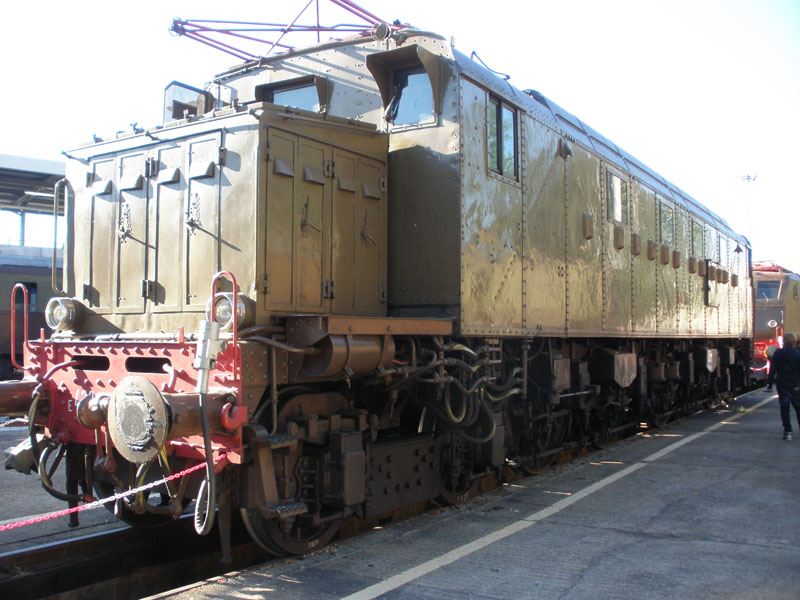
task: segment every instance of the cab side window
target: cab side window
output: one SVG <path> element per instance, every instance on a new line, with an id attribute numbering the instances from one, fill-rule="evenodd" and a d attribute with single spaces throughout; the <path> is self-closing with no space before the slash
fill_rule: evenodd
<path id="1" fill-rule="evenodd" d="M 692 256 L 699 258 L 703 258 L 703 225 L 693 220 L 692 225 Z"/>
<path id="2" fill-rule="evenodd" d="M 674 245 L 674 211 L 672 207 L 662 202 L 660 205 L 660 225 L 661 243 L 666 246 L 673 247 Z"/>
<path id="3" fill-rule="evenodd" d="M 303 77 L 290 80 L 260 85 L 256 87 L 255 92 L 256 100 L 313 112 L 320 112 L 325 107 L 321 106 L 319 89 L 315 77 Z"/>
<path id="4" fill-rule="evenodd" d="M 316 87 L 312 83 L 301 87 L 297 87 L 272 90 L 268 101 L 280 105 L 289 106 L 300 109 L 316 112 L 320 111 L 319 99 Z"/>
<path id="5" fill-rule="evenodd" d="M 606 169 L 608 216 L 609 220 L 625 225 L 628 225 L 628 205 L 627 182 L 610 171 Z"/>
<path id="6" fill-rule="evenodd" d="M 487 106 L 488 140 L 487 148 L 488 152 L 488 168 L 492 171 L 512 179 L 518 179 L 517 110 L 499 99 L 490 96 Z"/>
<path id="7" fill-rule="evenodd" d="M 409 125 L 433 121 L 434 117 L 434 110 L 433 93 L 428 75 L 422 67 L 395 70 L 393 76 L 393 95 L 385 113 L 386 120 L 396 126 Z"/>

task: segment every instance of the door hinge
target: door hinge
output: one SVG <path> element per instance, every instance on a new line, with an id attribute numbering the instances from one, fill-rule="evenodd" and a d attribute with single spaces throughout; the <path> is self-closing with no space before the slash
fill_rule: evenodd
<path id="1" fill-rule="evenodd" d="M 329 160 L 325 160 L 323 168 L 323 175 L 327 177 L 333 177 L 334 167 L 335 166 L 333 162 Z"/>
<path id="2" fill-rule="evenodd" d="M 387 301 L 387 296 L 386 289 L 382 284 L 380 287 L 380 303 L 386 303 Z"/>
<path id="3" fill-rule="evenodd" d="M 261 290 L 263 294 L 268 294 L 269 292 L 270 282 L 270 278 L 269 274 L 265 274 L 262 279 L 261 286 Z"/>
<path id="4" fill-rule="evenodd" d="M 323 287 L 323 298 L 330 299 L 335 298 L 335 282 L 332 280 L 325 280 Z"/>
<path id="5" fill-rule="evenodd" d="M 151 280 L 146 280 L 141 280 L 141 295 L 143 298 L 155 301 L 156 282 Z"/>
<path id="6" fill-rule="evenodd" d="M 153 178 L 157 176 L 159 169 L 159 160 L 154 157 L 146 158 L 145 165 L 145 178 Z"/>
<path id="7" fill-rule="evenodd" d="M 380 178 L 379 176 L 379 189 L 381 192 L 385 192 L 387 187 L 387 182 L 386 177 L 381 176 Z"/>

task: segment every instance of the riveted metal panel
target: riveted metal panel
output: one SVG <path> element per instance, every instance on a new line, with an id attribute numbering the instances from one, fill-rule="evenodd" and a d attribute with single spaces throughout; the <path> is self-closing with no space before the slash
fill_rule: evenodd
<path id="1" fill-rule="evenodd" d="M 486 145 L 482 144 L 462 146 L 463 159 L 469 166 L 463 170 L 462 187 L 461 305 L 462 327 L 522 327 L 522 192 L 520 182 L 495 175 L 488 170 Z M 463 111 L 462 128 L 474 131 L 476 126 L 486 137 L 487 127 L 486 108 L 488 100 L 488 92 L 476 93 L 471 84 L 463 84 L 462 89 L 462 107 L 469 103 L 475 106 Z"/>
<path id="2" fill-rule="evenodd" d="M 676 310 L 677 288 L 677 281 L 675 271 L 671 264 L 670 258 L 674 245 L 674 240 L 671 245 L 661 237 L 662 232 L 661 211 L 663 205 L 673 210 L 673 223 L 674 219 L 675 204 L 668 198 L 657 196 L 655 205 L 658 234 L 657 240 L 659 251 L 659 255 L 656 260 L 657 280 L 656 286 L 657 292 L 657 331 L 661 334 L 674 334 L 677 329 L 677 314 Z M 660 257 L 663 252 L 668 259 L 664 262 Z"/>
<path id="3" fill-rule="evenodd" d="M 567 328 L 571 334 L 582 334 L 588 331 L 603 331 L 601 319 L 603 302 L 602 293 L 602 234 L 596 229 L 601 220 L 599 160 L 576 144 L 573 148 L 573 156 L 567 160 L 566 177 L 567 196 L 566 205 L 567 266 L 566 296 Z M 586 232 L 584 222 L 590 222 L 591 232 Z M 589 233 L 593 234 L 587 239 Z"/>
<path id="4" fill-rule="evenodd" d="M 675 228 L 675 250 L 679 253 L 673 256 L 671 266 L 675 271 L 677 286 L 676 300 L 677 322 L 677 331 L 679 335 L 688 335 L 690 331 L 690 310 L 691 302 L 689 286 L 688 261 L 691 245 L 689 212 L 683 207 L 679 205 L 676 209 Z M 679 256 L 677 266 L 674 259 Z"/>
<path id="5" fill-rule="evenodd" d="M 115 304 L 114 265 L 116 220 L 118 208 L 118 195 L 113 186 L 115 161 L 113 157 L 97 161 L 93 165 L 92 183 L 90 189 L 91 199 L 89 204 L 90 212 L 87 219 L 82 221 L 76 213 L 76 223 L 86 223 L 90 229 L 89 244 L 89 277 L 84 286 L 82 296 L 95 311 L 102 314 L 111 311 Z M 77 293 L 82 294 L 80 288 Z"/>
<path id="6" fill-rule="evenodd" d="M 186 181 L 184 172 L 185 158 L 185 150 L 183 146 L 175 144 L 159 148 L 154 156 L 159 169 L 159 175 L 153 185 L 154 201 L 151 205 L 150 220 L 152 224 L 152 238 L 154 242 L 153 277 L 155 284 L 155 296 L 152 308 L 153 312 L 175 312 L 183 307 L 183 256 L 185 224 L 184 200 L 186 193 Z"/>
<path id="7" fill-rule="evenodd" d="M 731 332 L 731 308 L 730 279 L 729 275 L 730 265 L 730 252 L 728 249 L 728 238 L 723 233 L 720 237 L 720 266 L 717 279 L 718 284 L 717 288 L 719 312 L 719 333 L 723 334 L 727 334 Z"/>
<path id="8" fill-rule="evenodd" d="M 694 335 L 705 333 L 705 302 L 704 277 L 701 275 L 704 263 L 702 241 L 702 234 L 695 242 L 691 242 L 694 235 L 693 229 L 699 228 L 701 234 L 703 230 L 703 223 L 694 215 L 690 220 L 690 254 L 695 258 L 694 265 L 694 272 L 687 268 L 687 284 L 690 301 L 688 315 L 690 332 Z"/>
<path id="9" fill-rule="evenodd" d="M 257 234 L 263 222 L 263 216 L 259 217 L 258 186 L 262 184 L 257 174 L 259 146 L 259 129 L 252 124 L 245 127 L 229 128 L 224 135 L 223 142 L 220 204 L 219 227 L 219 251 L 220 269 L 233 273 L 237 279 L 239 291 L 255 300 L 260 278 L 256 274 L 257 270 L 256 263 L 259 256 Z"/>
<path id="10" fill-rule="evenodd" d="M 523 157 L 525 161 L 524 198 L 524 227 L 523 236 L 524 258 L 524 299 L 523 308 L 526 328 L 541 332 L 545 330 L 564 332 L 566 327 L 565 310 L 566 297 L 565 234 L 565 161 L 570 159 L 559 156 L 559 143 L 565 143 L 555 132 L 530 118 L 523 118 L 522 136 L 527 151 Z"/>
<path id="11" fill-rule="evenodd" d="M 116 296 L 115 307 L 118 312 L 140 312 L 144 310 L 144 299 L 141 288 L 142 280 L 146 278 L 146 269 L 148 234 L 148 222 L 147 218 L 149 187 L 144 184 L 145 162 L 146 156 L 143 150 L 119 157 L 119 200 L 116 221 L 117 248 L 116 273 Z"/>
<path id="12" fill-rule="evenodd" d="M 295 271 L 296 308 L 304 311 L 319 312 L 324 310 L 327 304 L 323 297 L 324 273 L 329 272 L 328 253 L 324 250 L 329 242 L 329 231 L 330 166 L 331 156 L 329 147 L 311 140 L 300 138 L 299 147 L 299 167 L 294 178 L 298 191 L 295 207 L 296 235 Z"/>
<path id="13" fill-rule="evenodd" d="M 656 261 L 649 258 L 647 250 L 648 242 L 657 240 L 655 197 L 655 193 L 636 178 L 631 181 L 631 225 L 632 231 L 638 234 L 642 241 L 642 252 L 637 255 L 632 256 L 632 297 L 633 331 L 655 333 L 656 329 Z"/>
<path id="14" fill-rule="evenodd" d="M 210 283 L 214 275 L 219 269 L 219 189 L 221 169 L 217 164 L 221 143 L 221 134 L 216 132 L 212 134 L 189 140 L 187 144 L 187 160 L 188 176 L 187 195 L 185 199 L 186 230 L 184 234 L 185 246 L 185 292 L 184 299 L 186 308 L 205 309 L 210 293 Z"/>
<path id="15" fill-rule="evenodd" d="M 629 224 L 614 222 L 608 213 L 608 165 L 604 163 L 601 167 L 601 186 L 602 200 L 601 204 L 603 240 L 603 329 L 610 332 L 624 333 L 631 330 L 631 246 Z M 620 172 L 613 172 L 627 182 L 627 178 Z M 628 222 L 628 214 L 623 219 Z"/>
<path id="16" fill-rule="evenodd" d="M 386 176 L 385 167 L 379 162 L 361 158 L 357 163 L 356 179 L 357 185 L 356 195 L 357 201 L 355 240 L 355 279 L 354 314 L 379 314 L 383 313 L 382 288 L 385 284 L 385 257 L 383 251 L 385 244 L 386 210 Z"/>
<path id="17" fill-rule="evenodd" d="M 355 256 L 357 226 L 356 221 L 357 208 L 356 193 L 357 188 L 356 175 L 356 155 L 339 150 L 334 150 L 335 173 L 333 187 L 331 244 L 332 242 L 332 279 L 335 283 L 335 295 L 332 304 L 334 314 L 350 314 L 355 306 L 355 280 L 358 274 L 354 267 L 356 263 Z"/>
<path id="18" fill-rule="evenodd" d="M 294 174 L 297 157 L 298 139 L 296 135 L 270 128 L 268 135 L 270 159 L 267 165 L 266 234 L 266 271 L 264 275 L 269 284 L 265 297 L 268 310 L 292 310 L 294 303 L 293 269 L 295 246 L 295 178 Z"/>

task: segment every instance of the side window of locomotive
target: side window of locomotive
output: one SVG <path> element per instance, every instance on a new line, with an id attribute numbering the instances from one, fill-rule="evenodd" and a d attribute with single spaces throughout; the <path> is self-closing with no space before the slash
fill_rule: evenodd
<path id="1" fill-rule="evenodd" d="M 488 152 L 488 166 L 490 170 L 513 179 L 517 179 L 518 167 L 517 120 L 517 111 L 498 99 L 490 98 L 487 106 L 488 140 L 487 148 Z"/>
<path id="2" fill-rule="evenodd" d="M 312 83 L 304 85 L 289 87 L 280 87 L 271 89 L 267 89 L 264 95 L 264 100 L 274 104 L 285 106 L 316 112 L 320 111 L 319 95 L 316 86 Z"/>
<path id="3" fill-rule="evenodd" d="M 780 281 L 769 281 L 763 280 L 758 282 L 758 285 L 756 294 L 756 298 L 762 300 L 779 300 L 781 283 Z"/>
<path id="4" fill-rule="evenodd" d="M 661 243 L 666 246 L 673 247 L 674 245 L 674 212 L 673 208 L 664 203 L 660 203 L 660 225 Z"/>
<path id="5" fill-rule="evenodd" d="M 627 182 L 608 170 L 606 172 L 607 187 L 608 211 L 608 219 L 624 225 L 628 225 L 628 205 Z"/>
<path id="6" fill-rule="evenodd" d="M 700 258 L 703 256 L 703 225 L 694 221 L 692 223 L 692 244 L 691 255 Z"/>
<path id="7" fill-rule="evenodd" d="M 713 261 L 718 262 L 718 248 L 716 231 L 709 226 L 707 226 L 705 230 L 705 238 L 704 242 L 705 258 Z"/>
<path id="8" fill-rule="evenodd" d="M 432 121 L 434 116 L 433 93 L 428 75 L 422 67 L 417 68 L 394 70 L 393 79 L 393 94 L 385 113 L 386 120 L 396 126 L 417 124 Z"/>

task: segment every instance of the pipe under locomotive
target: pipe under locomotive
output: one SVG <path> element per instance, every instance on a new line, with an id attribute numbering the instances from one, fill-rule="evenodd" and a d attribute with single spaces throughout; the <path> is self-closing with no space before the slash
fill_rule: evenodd
<path id="1" fill-rule="evenodd" d="M 72 505 L 111 496 L 114 515 L 133 525 L 152 526 L 177 517 L 194 499 L 196 530 L 205 535 L 218 517 L 225 545 L 232 511 L 238 510 L 255 541 L 276 555 L 308 552 L 330 540 L 346 516 L 372 517 L 437 497 L 459 503 L 510 460 L 524 467 L 539 468 L 565 449 L 603 443 L 645 421 L 655 424 L 726 398 L 749 381 L 752 329 L 752 291 L 748 243 L 713 214 L 537 92 L 519 92 L 429 33 L 383 27 L 373 36 L 326 44 L 243 65 L 217 77 L 214 94 L 174 83 L 168 90 L 165 125 L 74 149 L 55 197 L 64 201 L 70 225 L 62 286 L 46 311 L 51 332 L 25 342 L 24 380 L 0 384 L 0 414 L 28 414 L 30 440 L 12 452 L 10 461 L 21 470 L 36 469 L 47 491 Z M 52 472 L 63 459 L 67 468 L 66 490 L 54 489 Z"/>

